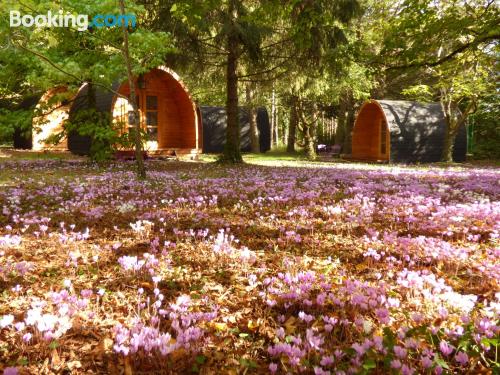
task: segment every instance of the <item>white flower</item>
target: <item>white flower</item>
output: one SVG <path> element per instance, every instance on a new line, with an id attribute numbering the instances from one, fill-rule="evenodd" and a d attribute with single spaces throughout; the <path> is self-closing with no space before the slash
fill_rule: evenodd
<path id="1" fill-rule="evenodd" d="M 9 314 L 10 315 L 4 315 L 0 321 L 0 328 L 5 328 L 13 323 L 14 319 L 14 316 Z"/>

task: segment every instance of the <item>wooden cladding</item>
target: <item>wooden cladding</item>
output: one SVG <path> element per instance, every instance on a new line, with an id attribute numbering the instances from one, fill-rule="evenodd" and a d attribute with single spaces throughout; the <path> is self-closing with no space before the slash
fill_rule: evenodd
<path id="1" fill-rule="evenodd" d="M 384 118 L 380 123 L 380 151 L 381 155 L 386 155 L 387 153 L 387 123 Z"/>
<path id="2" fill-rule="evenodd" d="M 199 136 L 197 118 L 194 105 L 181 83 L 172 75 L 161 69 L 154 69 L 148 73 L 141 76 L 140 82 L 136 82 L 136 92 L 140 115 L 140 125 L 147 131 L 148 137 L 146 144 L 146 150 L 178 149 L 199 149 Z M 133 110 L 127 100 L 118 97 L 114 102 L 112 113 L 114 122 L 122 125 L 124 130 L 127 130 L 127 120 L 128 112 Z M 120 86 L 119 93 L 129 98 L 130 92 L 128 81 Z"/>
<path id="3" fill-rule="evenodd" d="M 55 144 L 46 141 L 63 131 L 64 122 L 69 118 L 70 103 L 66 101 L 59 101 L 53 102 L 57 95 L 62 95 L 68 92 L 66 87 L 57 87 L 46 92 L 41 98 L 34 112 L 42 114 L 33 118 L 32 122 L 33 126 L 33 132 L 32 149 L 37 151 L 44 150 L 66 150 L 68 146 L 66 138 L 62 138 L 59 143 Z"/>
<path id="4" fill-rule="evenodd" d="M 383 111 L 379 104 L 375 102 L 366 102 L 361 108 L 357 116 L 353 130 L 352 141 L 352 158 L 362 160 L 389 160 L 390 154 L 390 136 L 386 119 Z"/>

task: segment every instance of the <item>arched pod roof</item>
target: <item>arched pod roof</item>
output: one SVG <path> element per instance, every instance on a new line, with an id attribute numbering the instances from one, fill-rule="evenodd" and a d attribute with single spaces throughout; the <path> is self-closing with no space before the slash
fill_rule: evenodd
<path id="1" fill-rule="evenodd" d="M 156 101 L 157 141 L 152 150 L 174 150 L 181 153 L 194 153 L 201 152 L 201 137 L 198 126 L 198 117 L 196 113 L 196 107 L 186 87 L 177 74 L 168 68 L 163 66 L 151 70 L 143 75 L 141 83 L 136 79 L 135 85 L 140 102 L 141 116 L 141 121 L 145 126 L 146 120 L 146 112 L 150 112 L 146 104 L 147 96 L 156 96 Z M 131 107 L 126 100 L 115 93 L 117 92 L 127 98 L 131 92 L 127 80 L 122 83 L 116 83 L 111 87 L 114 92 L 104 90 L 99 87 L 95 87 L 95 105 L 97 110 L 111 115 L 114 121 L 127 122 L 127 114 Z M 80 110 L 89 108 L 89 104 L 92 99 L 89 95 L 89 85 L 84 85 L 80 90 L 70 112 L 70 119 Z M 91 139 L 74 134 L 68 139 L 70 150 L 79 153 L 89 153 Z"/>
<path id="2" fill-rule="evenodd" d="M 32 145 L 32 149 L 37 151 L 44 150 L 67 150 L 67 142 L 66 138 L 62 139 L 58 144 L 47 143 L 46 140 L 55 135 L 63 131 L 64 122 L 68 117 L 71 104 L 66 98 L 72 95 L 68 90 L 66 86 L 59 86 L 49 90 L 42 96 L 37 104 L 35 111 L 35 115 L 32 122 L 33 126 Z"/>
<path id="3" fill-rule="evenodd" d="M 203 152 L 210 153 L 219 153 L 223 152 L 224 147 L 226 140 L 226 132 L 227 124 L 226 107 L 199 106 L 203 130 Z M 259 133 L 259 146 L 262 153 L 270 150 L 270 146 L 271 134 L 269 116 L 266 107 L 259 107 L 257 110 L 257 125 Z M 251 149 L 250 132 L 250 122 L 248 110 L 244 107 L 239 107 L 240 131 L 240 147 L 242 152 L 249 152 Z"/>
<path id="4" fill-rule="evenodd" d="M 381 121 L 386 121 L 390 142 L 390 162 L 435 162 L 441 159 L 444 143 L 446 128 L 446 122 L 440 103 L 421 103 L 412 101 L 386 100 L 370 100 L 363 104 L 358 113 L 353 130 L 353 152 L 352 157 L 356 159 L 378 159 L 381 154 L 376 154 L 374 150 L 379 150 L 381 136 L 378 129 L 382 129 Z M 454 149 L 454 161 L 465 161 L 467 139 L 464 126 L 457 134 Z M 377 145 L 372 151 L 367 151 L 363 146 L 370 142 Z M 370 128 L 376 130 L 371 132 L 365 131 Z"/>

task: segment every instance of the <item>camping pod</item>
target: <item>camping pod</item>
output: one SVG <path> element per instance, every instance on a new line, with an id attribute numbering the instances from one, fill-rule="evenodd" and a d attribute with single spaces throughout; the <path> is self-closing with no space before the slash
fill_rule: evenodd
<path id="1" fill-rule="evenodd" d="M 226 109 L 222 107 L 200 106 L 199 111 L 201 118 L 203 130 L 203 152 L 208 153 L 219 153 L 223 152 L 226 139 L 227 120 Z M 268 113 L 265 108 L 261 107 L 257 109 L 257 126 L 259 134 L 259 143 L 260 151 L 265 152 L 270 150 L 271 131 Z M 245 107 L 239 107 L 240 131 L 240 145 L 241 151 L 246 152 L 251 151 L 250 129 L 249 112 Z"/>
<path id="2" fill-rule="evenodd" d="M 357 114 L 352 134 L 352 153 L 351 158 L 355 160 L 396 162 L 405 163 L 415 163 L 436 162 L 441 160 L 445 140 L 446 126 L 445 118 L 440 103 L 421 103 L 409 101 L 371 100 L 364 103 Z M 458 132 L 454 143 L 453 159 L 458 162 L 465 161 L 467 144 L 466 130 L 464 125 Z"/>
<path id="3" fill-rule="evenodd" d="M 109 116 L 106 120 L 111 121 L 111 111 L 112 105 L 115 95 L 110 91 L 104 90 L 99 87 L 85 83 L 79 90 L 73 101 L 69 114 L 69 121 L 78 125 L 78 115 L 82 113 L 85 110 L 93 109 L 102 114 Z M 82 129 L 74 128 L 68 133 L 67 145 L 68 143 L 68 150 L 77 155 L 89 155 L 92 144 L 92 139 L 89 135 L 79 134 Z M 111 88 L 114 91 L 119 88 L 119 83 L 114 83 Z"/>
<path id="4" fill-rule="evenodd" d="M 140 76 L 135 82 L 137 101 L 140 112 L 140 123 L 147 135 L 145 150 L 151 152 L 159 152 L 163 151 L 170 152 L 174 151 L 178 154 L 196 154 L 201 152 L 201 134 L 199 134 L 198 119 L 196 107 L 183 83 L 175 73 L 164 67 L 160 67 Z M 122 124 L 126 127 L 122 131 L 128 131 L 134 127 L 130 114 L 132 107 L 126 98 L 130 97 L 130 88 L 128 82 L 124 82 L 117 90 L 121 96 L 114 96 L 111 111 L 114 124 Z"/>
<path id="5" fill-rule="evenodd" d="M 50 138 L 62 133 L 64 122 L 69 118 L 70 102 L 67 98 L 68 91 L 66 87 L 61 86 L 47 91 L 40 99 L 35 109 L 35 115 L 32 121 L 33 130 L 32 133 L 32 149 L 36 151 L 47 150 L 56 150 L 63 151 L 68 149 L 67 139 L 65 136 L 56 143 L 51 142 Z"/>
<path id="6" fill-rule="evenodd" d="M 140 116 L 140 126 L 145 130 L 147 137 L 144 147 L 149 154 L 196 154 L 201 152 L 202 146 L 201 127 L 199 123 L 195 105 L 186 88 L 176 73 L 165 67 L 158 67 L 134 79 Z M 110 90 L 105 90 L 98 86 L 87 84 L 83 85 L 68 105 L 64 103 L 56 103 L 47 112 L 37 118 L 37 134 L 33 133 L 34 149 L 39 150 L 55 147 L 44 142 L 44 140 L 60 131 L 67 119 L 77 125 L 77 116 L 82 110 L 94 109 L 98 112 L 108 115 L 113 126 L 121 133 L 127 132 L 135 126 L 131 115 L 132 107 L 128 99 L 130 95 L 130 89 L 128 81 L 113 84 Z M 92 137 L 84 134 L 77 127 L 68 134 L 67 139 L 56 146 L 57 149 L 67 149 L 76 154 L 84 155 L 89 154 L 92 143 Z M 61 93 L 62 88 L 57 88 L 45 94 L 39 101 L 39 106 L 49 101 L 51 97 Z"/>

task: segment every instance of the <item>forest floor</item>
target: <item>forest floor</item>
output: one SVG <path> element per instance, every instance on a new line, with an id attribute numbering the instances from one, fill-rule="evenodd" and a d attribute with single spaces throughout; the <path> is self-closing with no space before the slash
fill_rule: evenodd
<path id="1" fill-rule="evenodd" d="M 143 373 L 196 374 L 279 373 L 350 374 L 494 373 L 499 370 L 500 254 L 500 169 L 493 167 L 404 167 L 335 162 L 312 163 L 285 157 L 247 157 L 248 165 L 229 167 L 207 162 L 147 161 L 148 179 L 136 181 L 133 163 L 123 162 L 100 167 L 79 159 L 47 155 L 44 159 L 4 151 L 0 162 L 0 372 L 27 374 L 78 373 L 135 374 Z"/>

